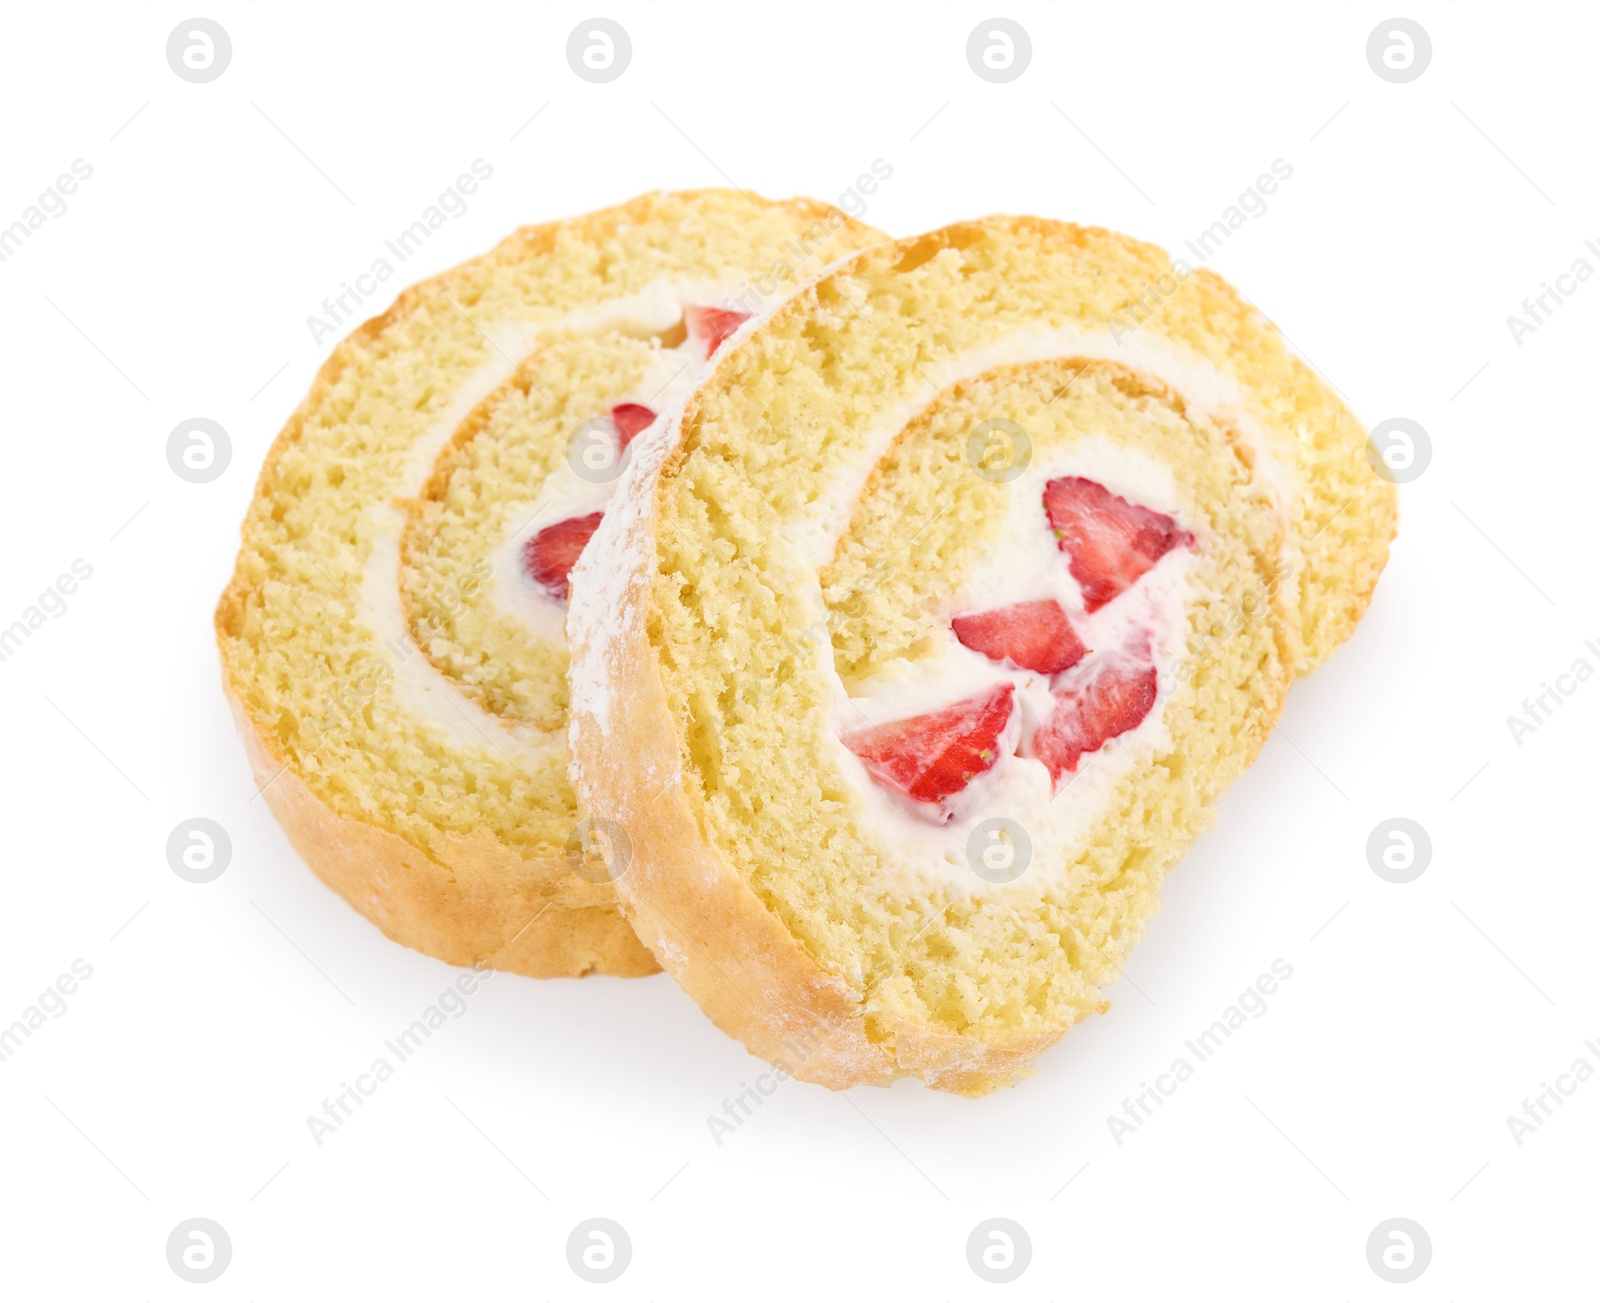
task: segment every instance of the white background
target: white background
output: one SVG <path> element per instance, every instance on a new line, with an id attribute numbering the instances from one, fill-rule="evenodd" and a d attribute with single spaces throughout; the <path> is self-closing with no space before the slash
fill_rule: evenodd
<path id="1" fill-rule="evenodd" d="M 0 271 L 0 347 L 7 400 L 0 626 L 18 617 L 78 557 L 94 573 L 0 670 L 8 840 L 0 942 L 0 1025 L 82 957 L 94 974 L 1 1068 L 0 1294 L 13 1299 L 720 1298 L 1568 1298 L 1592 1293 L 1600 1080 L 1588 1082 L 1519 1147 L 1505 1120 L 1600 1037 L 1593 749 L 1600 680 L 1517 746 L 1505 718 L 1600 639 L 1593 562 L 1597 449 L 1592 385 L 1600 286 L 1592 280 L 1518 347 L 1505 318 L 1600 239 L 1593 56 L 1600 27 L 1589 7 L 1409 5 L 1433 39 L 1432 66 L 1407 86 L 1379 80 L 1364 50 L 1387 5 L 1005 4 L 1033 39 L 1032 66 L 1006 86 L 973 75 L 964 48 L 987 3 L 607 4 L 633 38 L 633 65 L 609 86 L 580 82 L 563 52 L 587 6 L 207 4 L 234 42 L 231 67 L 206 86 L 173 75 L 164 46 L 188 6 L 156 3 L 7 6 L 0 46 L 0 225 L 16 219 L 78 157 L 94 174 Z M 1401 533 L 1368 620 L 1328 666 L 1294 690 L 1279 733 L 1178 871 L 1105 1016 L 1071 1032 L 1024 1085 L 976 1102 L 901 1085 L 840 1095 L 792 1082 L 719 1147 L 705 1119 L 765 1067 L 715 1030 L 669 980 L 492 981 L 336 1134 L 314 1144 L 305 1121 L 446 987 L 452 970 L 388 942 L 302 866 L 258 798 L 221 697 L 210 622 L 259 461 L 325 354 L 305 320 L 478 157 L 495 173 L 405 272 L 419 278 L 485 249 L 515 227 L 618 202 L 648 188 L 722 185 L 835 200 L 878 157 L 893 165 L 866 218 L 896 236 L 996 210 L 1100 223 L 1180 250 L 1279 157 L 1294 175 L 1214 259 L 1369 422 L 1407 415 L 1431 433 L 1432 463 L 1403 493 Z M 1145 1126 L 1116 1145 L 1105 1121 L 1280 956 L 1294 976 Z M 234 444 L 231 468 L 211 484 L 183 483 L 164 458 L 173 425 L 196 414 L 221 422 Z M 179 880 L 163 850 L 174 824 L 200 814 L 232 834 L 232 865 L 209 886 Z M 591 1215 L 625 1226 L 634 1260 L 613 1285 L 584 1283 L 566 1265 L 567 1233 Z M 234 1258 L 215 1284 L 182 1283 L 165 1261 L 168 1232 L 195 1215 L 226 1227 Z M 1013 1285 L 985 1284 L 967 1266 L 968 1232 L 997 1215 L 1027 1228 L 1033 1263 Z M 1396 887 L 1368 867 L 1367 835 L 1395 814 L 1425 825 L 1434 855 L 1421 879 Z M 1427 1228 L 1433 1262 L 1412 1285 L 1383 1283 L 1366 1263 L 1368 1233 L 1392 1216 Z"/>

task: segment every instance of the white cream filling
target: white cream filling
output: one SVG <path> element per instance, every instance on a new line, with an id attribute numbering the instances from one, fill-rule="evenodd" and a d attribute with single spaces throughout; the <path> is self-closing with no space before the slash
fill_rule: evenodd
<path id="1" fill-rule="evenodd" d="M 961 354 L 938 366 L 918 369 L 925 383 L 895 406 L 883 412 L 868 437 L 866 451 L 850 472 L 838 476 L 804 519 L 791 526 L 787 536 L 813 570 L 826 565 L 847 526 L 866 481 L 901 430 L 946 389 L 998 367 L 1074 357 L 1110 360 L 1150 375 L 1171 387 L 1186 403 L 1240 432 L 1251 446 L 1257 474 L 1273 494 L 1280 514 L 1288 521 L 1289 506 L 1298 493 L 1294 469 L 1283 462 L 1265 429 L 1248 412 L 1244 392 L 1235 380 L 1195 354 L 1158 339 L 1137 335 L 1116 344 L 1106 333 L 1063 327 L 1045 331 L 1019 332 L 986 348 Z M 1285 529 L 1285 560 L 1295 562 L 1299 553 L 1290 531 Z"/>
<path id="2" fill-rule="evenodd" d="M 432 726 L 457 748 L 489 747 L 516 761 L 539 764 L 565 751 L 565 730 L 547 733 L 490 713 L 433 665 L 412 640 L 399 589 L 399 543 L 407 518 L 392 499 L 417 497 L 428 480 L 438 456 L 463 420 L 516 370 L 517 363 L 531 351 L 541 333 L 560 330 L 601 330 L 621 326 L 645 335 L 668 331 L 681 320 L 685 306 L 721 304 L 730 282 L 674 282 L 661 281 L 632 296 L 586 306 L 545 322 L 508 321 L 480 327 L 494 347 L 495 356 L 463 380 L 451 405 L 434 420 L 410 450 L 391 497 L 369 507 L 372 532 L 360 589 L 360 609 L 394 674 L 387 686 L 398 709 Z M 537 636 L 553 622 L 554 636 L 560 637 L 565 608 L 544 598 L 553 611 L 534 610 L 530 629 Z M 520 555 L 512 565 L 499 552 L 492 558 L 498 583 L 503 575 L 522 572 Z M 560 509 L 559 496 L 565 490 L 574 504 L 590 501 L 574 488 L 550 487 L 551 509 Z M 588 485 L 563 465 L 562 471 L 585 490 L 604 489 L 607 501 L 615 485 Z M 683 384 L 690 386 L 702 367 L 685 366 Z M 566 512 L 571 516 L 598 509 L 599 505 Z M 663 360 L 684 350 L 662 350 Z M 530 608 L 516 606 L 520 619 Z"/>
<path id="3" fill-rule="evenodd" d="M 1039 875 L 1060 871 L 1082 846 L 1124 776 L 1170 743 L 1161 699 L 1138 726 L 1080 759 L 1075 773 L 1063 776 L 1056 790 L 1043 762 L 1002 745 L 1002 759 L 954 804 L 955 818 L 941 826 L 911 811 L 905 798 L 881 785 L 839 738 L 864 727 L 931 712 L 1008 682 L 1014 685 L 1015 719 L 1026 738 L 1048 718 L 1055 705 L 1048 676 L 1006 666 L 960 644 L 950 627 L 949 616 L 1053 597 L 1066 610 L 1089 655 L 1116 651 L 1149 631 L 1153 661 L 1162 682 L 1184 650 L 1196 558 L 1194 548 L 1180 546 L 1167 553 L 1129 589 L 1091 615 L 1049 524 L 1041 501 L 1046 481 L 1065 475 L 1082 475 L 1131 502 L 1170 514 L 1194 533 L 1195 523 L 1182 517 L 1170 468 L 1143 453 L 1093 437 L 1058 458 L 1034 460 L 1011 485 L 1005 517 L 986 560 L 969 575 L 930 629 L 933 655 L 897 664 L 846 691 L 825 644 L 818 648 L 818 667 L 835 694 L 829 730 L 837 760 L 858 805 L 861 822 L 876 834 L 884 875 L 921 890 L 932 876 L 957 892 L 980 894 L 1002 889 L 974 873 L 969 855 L 974 830 L 988 819 L 1005 818 L 1021 826 L 1031 842 L 1032 864 L 1020 883 L 1040 883 Z"/>
<path id="4" fill-rule="evenodd" d="M 563 643 L 567 604 L 553 597 L 529 575 L 522 556 L 525 544 L 542 530 L 564 520 L 604 510 L 614 496 L 621 477 L 646 431 L 639 431 L 623 453 L 611 479 L 595 482 L 580 475 L 565 456 L 532 496 L 512 513 L 515 518 L 489 555 L 493 575 L 492 600 L 501 611 L 521 625 L 533 639 Z M 658 415 L 681 404 L 699 380 L 708 361 L 703 342 L 690 336 L 675 348 L 657 350 L 635 389 L 612 404 L 639 403 Z M 714 306 L 728 293 L 727 285 L 697 284 L 679 287 L 674 319 L 657 330 L 674 325 L 688 306 Z M 612 440 L 610 455 L 616 457 L 617 435 L 606 412 L 596 412 Z"/>

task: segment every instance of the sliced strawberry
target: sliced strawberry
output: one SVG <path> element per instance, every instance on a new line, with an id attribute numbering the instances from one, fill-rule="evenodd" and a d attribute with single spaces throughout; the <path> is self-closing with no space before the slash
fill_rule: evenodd
<path id="1" fill-rule="evenodd" d="M 571 518 L 545 528 L 525 543 L 523 550 L 524 563 L 531 578 L 557 600 L 565 602 L 569 594 L 568 575 L 602 520 L 603 512 L 595 512 L 584 516 Z"/>
<path id="2" fill-rule="evenodd" d="M 1179 526 L 1172 518 L 1116 496 L 1094 481 L 1072 475 L 1048 481 L 1042 494 L 1048 520 L 1059 541 L 1060 550 L 1069 554 L 1069 569 L 1082 588 L 1088 613 L 1098 610 L 1128 588 L 1174 547 L 1193 545 L 1194 536 Z"/>
<path id="3" fill-rule="evenodd" d="M 1051 693 L 1056 702 L 1049 718 L 1035 731 L 1031 743 L 1032 754 L 1046 765 L 1054 784 L 1059 784 L 1062 775 L 1075 773 L 1081 756 L 1095 752 L 1109 740 L 1135 728 L 1151 711 L 1157 698 L 1157 672 L 1154 665 L 1142 658 L 1119 653 L 1089 662 Z"/>
<path id="4" fill-rule="evenodd" d="M 860 758 L 876 780 L 915 801 L 938 807 L 939 821 L 948 821 L 952 813 L 943 803 L 962 792 L 973 779 L 992 768 L 1000 757 L 999 741 L 1012 717 L 1014 685 L 1003 682 L 986 693 L 934 712 L 863 729 L 844 736 L 841 741 Z"/>
<path id="5" fill-rule="evenodd" d="M 951 622 L 956 637 L 965 646 L 995 660 L 1047 675 L 1065 671 L 1080 661 L 1088 650 L 1076 634 L 1065 612 L 1054 599 L 1019 603 L 986 611 L 955 616 Z"/>
<path id="6" fill-rule="evenodd" d="M 635 403 L 622 403 L 611 408 L 611 417 L 617 429 L 619 437 L 619 451 L 626 448 L 634 437 L 650 425 L 656 418 L 657 414 L 647 406 Z"/>
<path id="7" fill-rule="evenodd" d="M 730 310 L 699 306 L 690 306 L 685 311 L 685 321 L 689 334 L 704 344 L 709 359 L 751 314 Z"/>

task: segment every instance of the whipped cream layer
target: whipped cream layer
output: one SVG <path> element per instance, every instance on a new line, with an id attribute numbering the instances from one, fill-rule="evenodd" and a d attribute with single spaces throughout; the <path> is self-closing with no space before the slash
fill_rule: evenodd
<path id="1" fill-rule="evenodd" d="M 984 349 L 964 353 L 939 365 L 919 365 L 917 374 L 926 382 L 893 408 L 885 410 L 867 438 L 867 450 L 852 474 L 839 475 L 812 512 L 789 528 L 786 535 L 816 570 L 826 566 L 849 522 L 868 477 L 902 429 L 946 389 L 1000 367 L 1067 358 L 1114 362 L 1169 386 L 1186 405 L 1237 431 L 1250 447 L 1256 474 L 1268 489 L 1285 524 L 1285 561 L 1296 562 L 1299 554 L 1289 525 L 1291 505 L 1298 495 L 1296 472 L 1282 460 L 1270 435 L 1248 411 L 1245 396 L 1237 381 L 1198 355 L 1161 340 L 1137 335 L 1116 343 L 1107 334 L 1063 327 L 1049 330 L 1016 333 Z"/>
<path id="2" fill-rule="evenodd" d="M 640 431 L 610 468 L 610 478 L 596 481 L 578 474 L 567 457 L 560 461 L 488 556 L 494 576 L 491 598 L 501 611 L 524 627 L 531 637 L 548 642 L 564 642 L 567 604 L 555 598 L 531 578 L 523 561 L 522 549 L 540 530 L 564 520 L 604 510 L 614 496 L 621 478 L 647 431 Z M 657 425 L 663 412 L 677 408 L 697 384 L 709 360 L 703 342 L 691 336 L 674 348 L 663 348 L 652 355 L 647 371 L 633 390 L 612 404 L 636 403 L 657 412 Z M 693 284 L 674 287 L 670 320 L 649 327 L 653 334 L 667 329 L 681 319 L 685 308 L 721 303 L 731 292 L 728 284 Z M 617 436 L 606 413 L 599 412 L 587 438 L 611 438 L 611 455 L 616 456 Z"/>
<path id="3" fill-rule="evenodd" d="M 954 615 L 1050 598 L 1060 603 L 1089 652 L 1084 661 L 1149 641 L 1149 657 L 1163 683 L 1186 645 L 1197 550 L 1206 544 L 1195 522 L 1183 517 L 1170 468 L 1147 455 L 1103 438 L 1088 438 L 1057 457 L 1035 459 L 1008 488 L 1006 513 L 981 562 L 936 613 L 932 655 L 896 663 L 847 689 L 832 666 L 831 647 L 819 648 L 818 663 L 834 692 L 829 741 L 868 827 L 877 835 L 883 872 L 913 885 L 935 878 L 957 892 L 978 894 L 1005 889 L 974 873 L 971 861 L 973 832 L 990 819 L 1009 819 L 1022 827 L 1031 843 L 1032 864 L 1018 885 L 1037 890 L 1038 875 L 1059 872 L 1084 844 L 1122 779 L 1170 744 L 1161 697 L 1138 725 L 1080 758 L 1077 769 L 1055 785 L 1044 763 L 1027 754 L 1026 740 L 1048 719 L 1056 704 L 1049 676 L 1000 663 L 959 643 L 948 621 Z M 942 825 L 878 782 L 839 738 L 864 727 L 920 715 L 984 693 L 1006 681 L 1014 686 L 1014 715 L 1001 744 L 1001 759 L 951 804 L 955 816 Z M 1124 592 L 1091 614 L 1046 516 L 1042 495 L 1048 480 L 1081 475 L 1128 501 L 1169 515 L 1197 535 L 1196 543 L 1169 551 Z"/>

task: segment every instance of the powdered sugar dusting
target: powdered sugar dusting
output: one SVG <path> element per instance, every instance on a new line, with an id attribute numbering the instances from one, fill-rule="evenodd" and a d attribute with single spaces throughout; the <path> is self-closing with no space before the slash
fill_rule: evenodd
<path id="1" fill-rule="evenodd" d="M 571 599 L 565 627 L 571 655 L 569 729 L 577 736 L 592 726 L 603 740 L 612 732 L 615 695 L 611 684 L 617 675 L 621 644 L 641 600 L 648 600 L 651 533 L 646 522 L 654 516 L 656 484 L 668 454 L 677 442 L 682 406 L 666 413 L 632 443 L 633 456 L 619 480 L 612 504 L 571 574 Z"/>
<path id="2" fill-rule="evenodd" d="M 653 425 L 631 443 L 632 457 L 617 483 L 610 509 L 571 574 L 566 633 L 571 659 L 569 675 L 569 733 L 575 741 L 592 726 L 603 740 L 611 734 L 616 694 L 613 685 L 619 674 L 620 644 L 632 620 L 638 618 L 637 602 L 647 601 L 654 537 L 652 528 L 660 471 L 679 438 L 682 414 L 694 391 L 680 389 Z M 791 298 L 773 296 L 727 338 L 695 380 L 695 386 L 703 383 Z M 839 259 L 810 280 L 808 286 L 847 259 Z"/>

